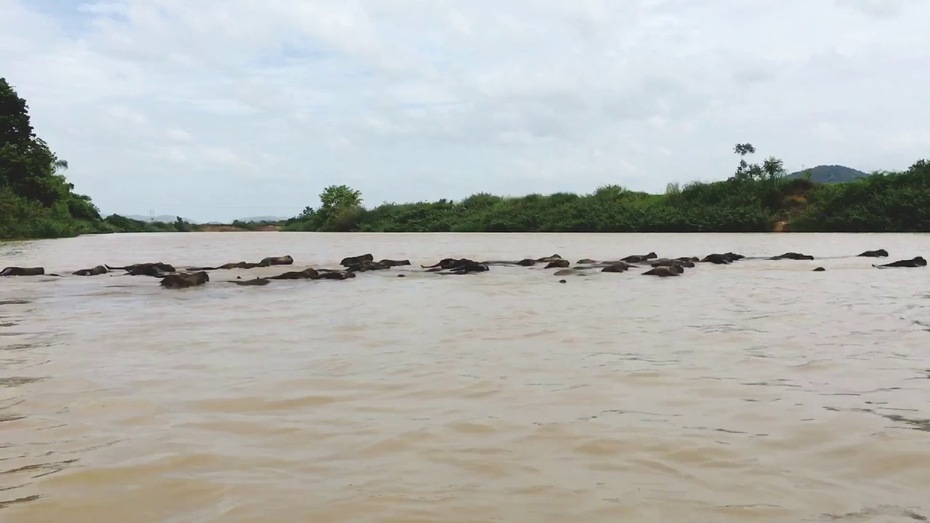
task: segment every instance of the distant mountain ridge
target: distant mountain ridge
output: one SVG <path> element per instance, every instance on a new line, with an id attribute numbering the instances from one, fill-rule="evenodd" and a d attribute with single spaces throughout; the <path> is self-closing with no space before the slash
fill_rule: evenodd
<path id="1" fill-rule="evenodd" d="M 787 175 L 786 179 L 802 179 L 806 177 L 809 171 L 811 175 L 810 181 L 817 183 L 846 183 L 870 176 L 869 174 L 855 169 L 840 165 L 821 165 L 808 169 L 803 170 Z"/>

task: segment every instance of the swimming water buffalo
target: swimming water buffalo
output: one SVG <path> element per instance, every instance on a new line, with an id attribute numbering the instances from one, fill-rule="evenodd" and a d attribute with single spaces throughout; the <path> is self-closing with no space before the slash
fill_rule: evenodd
<path id="1" fill-rule="evenodd" d="M 783 254 L 769 258 L 771 260 L 780 260 L 784 259 L 799 260 L 814 260 L 814 257 L 812 255 L 808 255 L 792 252 L 788 252 Z"/>
<path id="2" fill-rule="evenodd" d="M 862 252 L 856 257 L 888 257 L 889 255 L 888 251 L 884 249 L 880 249 L 876 250 L 870 250 Z"/>
<path id="3" fill-rule="evenodd" d="M 286 256 L 272 257 L 267 257 L 262 259 L 259 263 L 260 266 L 264 267 L 276 265 L 291 265 L 294 261 L 291 255 L 284 255 Z"/>
<path id="4" fill-rule="evenodd" d="M 260 263 L 240 261 L 235 263 L 227 263 L 222 265 L 217 268 L 220 269 L 225 270 L 240 269 L 251 269 L 260 267 L 267 266 Z"/>
<path id="5" fill-rule="evenodd" d="M 677 265 L 683 267 L 687 267 L 691 268 L 696 266 L 692 258 L 686 257 L 672 259 L 664 258 L 655 260 L 649 263 L 653 267 L 666 266 Z"/>
<path id="6" fill-rule="evenodd" d="M 545 267 L 546 269 L 553 268 L 565 268 L 569 267 L 570 263 L 568 260 L 559 258 L 557 259 L 551 259 Z"/>
<path id="7" fill-rule="evenodd" d="M 231 283 L 242 286 L 262 286 L 266 285 L 270 283 L 270 278 L 260 278 L 258 277 L 251 280 L 233 280 Z"/>
<path id="8" fill-rule="evenodd" d="M 371 262 L 375 260 L 372 254 L 369 253 L 367 254 L 351 257 L 347 257 L 341 260 L 339 264 L 345 267 L 363 262 Z"/>
<path id="9" fill-rule="evenodd" d="M 218 266 L 197 266 L 185 267 L 185 270 L 190 271 L 211 271 L 220 270 L 243 269 L 251 269 L 261 267 L 262 265 L 258 263 L 254 263 L 241 261 L 240 262 L 228 263 Z"/>
<path id="10" fill-rule="evenodd" d="M 458 264 L 462 264 L 472 260 L 462 259 L 449 258 L 445 258 L 432 265 L 421 265 L 421 268 L 427 269 L 431 269 L 440 270 L 448 269 Z"/>
<path id="11" fill-rule="evenodd" d="M 463 274 L 488 271 L 489 267 L 485 264 L 480 263 L 469 259 L 460 259 L 446 258 L 435 264 L 430 266 L 425 266 L 421 265 L 421 267 L 427 269 L 427 272 L 433 272 L 448 271 L 443 274 Z"/>
<path id="12" fill-rule="evenodd" d="M 378 270 L 385 270 L 391 267 L 377 262 L 366 260 L 355 263 L 345 265 L 346 270 L 354 272 L 362 272 Z"/>
<path id="13" fill-rule="evenodd" d="M 723 264 L 729 264 L 733 262 L 733 260 L 724 254 L 716 253 L 705 256 L 700 262 L 704 263 Z"/>
<path id="14" fill-rule="evenodd" d="M 82 269 L 71 273 L 76 276 L 93 276 L 105 274 L 109 272 L 107 268 L 101 265 L 99 265 L 89 269 Z"/>
<path id="15" fill-rule="evenodd" d="M 301 271 L 290 271 L 274 276 L 269 277 L 268 279 L 281 280 L 312 279 L 320 279 L 320 275 L 318 271 L 313 268 L 307 268 Z"/>
<path id="16" fill-rule="evenodd" d="M 378 263 L 384 266 L 392 267 L 407 266 L 411 265 L 410 261 L 406 259 L 402 260 L 382 259 Z"/>
<path id="17" fill-rule="evenodd" d="M 295 261 L 289 254 L 284 256 L 263 258 L 260 262 L 246 262 L 244 261 L 228 263 L 219 266 L 201 267 L 189 267 L 185 270 L 192 271 L 206 271 L 221 270 L 244 269 L 251 269 L 263 267 L 268 267 L 276 265 L 291 265 Z"/>
<path id="18" fill-rule="evenodd" d="M 655 267 L 648 271 L 641 274 L 646 275 L 650 275 L 662 277 L 677 276 L 681 275 L 685 270 L 680 266 L 676 265 L 666 266 L 664 265 Z"/>
<path id="19" fill-rule="evenodd" d="M 516 266 L 529 267 L 533 266 L 537 263 L 537 259 L 528 258 L 517 260 L 509 261 L 511 260 L 502 260 L 484 261 L 479 263 L 490 266 Z"/>
<path id="20" fill-rule="evenodd" d="M 607 265 L 602 268 L 600 272 L 611 273 L 617 273 L 624 272 L 636 266 L 627 263 L 622 261 L 618 261 Z"/>
<path id="21" fill-rule="evenodd" d="M 632 263 L 639 263 L 647 261 L 651 259 L 655 259 L 659 256 L 654 252 L 649 253 L 644 255 L 631 255 L 620 259 L 625 262 Z"/>
<path id="22" fill-rule="evenodd" d="M 398 260 L 384 259 L 377 262 L 366 260 L 345 265 L 346 269 L 353 272 L 362 272 L 374 270 L 384 270 L 400 266 L 411 265 L 410 260 Z"/>
<path id="23" fill-rule="evenodd" d="M 536 259 L 535 262 L 544 263 L 549 263 L 553 261 L 554 260 L 559 260 L 563 258 L 558 254 L 554 254 L 549 256 Z"/>
<path id="24" fill-rule="evenodd" d="M 160 285 L 167 288 L 186 288 L 203 285 L 209 281 L 209 275 L 204 271 L 198 271 L 200 272 L 188 273 L 174 273 L 165 275 L 161 281 Z"/>
<path id="25" fill-rule="evenodd" d="M 576 268 L 583 269 L 603 268 L 604 267 L 620 264 L 630 267 L 637 267 L 622 260 L 610 260 L 602 261 L 587 258 L 576 261 Z"/>
<path id="26" fill-rule="evenodd" d="M 44 275 L 45 271 L 43 267 L 7 267 L 0 271 L 0 276 L 33 276 Z"/>
<path id="27" fill-rule="evenodd" d="M 145 263 L 135 264 L 123 267 L 113 267 L 106 265 L 104 266 L 109 270 L 125 270 L 129 275 L 133 276 L 142 275 L 156 277 L 163 277 L 168 273 L 173 273 L 177 271 L 172 265 L 160 262 L 154 262 L 152 263 Z"/>
<path id="28" fill-rule="evenodd" d="M 744 256 L 729 252 L 727 253 L 716 253 L 705 256 L 705 257 L 699 261 L 702 262 L 717 264 L 729 264 L 744 258 Z"/>
<path id="29" fill-rule="evenodd" d="M 319 275 L 319 279 L 344 280 L 356 277 L 356 273 L 348 270 L 344 271 L 322 269 L 318 271 Z"/>
<path id="30" fill-rule="evenodd" d="M 911 268 L 922 267 L 927 266 L 927 262 L 922 256 L 918 256 L 911 259 L 905 260 L 901 260 L 886 264 L 878 265 L 873 265 L 873 267 L 880 268 Z"/>

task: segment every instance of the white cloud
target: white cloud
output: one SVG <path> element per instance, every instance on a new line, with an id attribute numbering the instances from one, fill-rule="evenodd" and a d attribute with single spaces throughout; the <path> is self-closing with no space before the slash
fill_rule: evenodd
<path id="1" fill-rule="evenodd" d="M 148 118 L 144 114 L 122 106 L 112 106 L 106 109 L 105 116 L 123 121 L 133 126 L 146 126 L 149 122 Z"/>
<path id="2" fill-rule="evenodd" d="M 167 135 L 172 141 L 182 143 L 190 143 L 194 141 L 193 137 L 187 132 L 183 130 L 179 129 L 172 129 L 168 131 Z"/>
<path id="3" fill-rule="evenodd" d="M 779 155 L 789 168 L 836 162 L 865 170 L 904 168 L 926 154 L 930 109 L 919 103 L 928 76 L 930 3 L 913 0 L 786 0 L 768 3 L 676 0 L 537 0 L 446 2 L 427 0 L 201 0 L 117 0 L 69 3 L 50 0 L 0 0 L 0 72 L 28 101 L 36 130 L 70 166 L 68 177 L 107 212 L 179 214 L 202 220 L 261 214 L 291 215 L 312 204 L 324 185 L 347 182 L 361 190 L 367 203 L 464 197 L 479 190 L 511 195 L 562 190 L 591 193 L 599 184 L 618 183 L 639 190 L 662 191 L 667 182 L 726 178 L 734 168 L 733 143 L 751 141 L 762 155 Z M 160 198 L 165 183 L 182 183 L 191 190 Z"/>

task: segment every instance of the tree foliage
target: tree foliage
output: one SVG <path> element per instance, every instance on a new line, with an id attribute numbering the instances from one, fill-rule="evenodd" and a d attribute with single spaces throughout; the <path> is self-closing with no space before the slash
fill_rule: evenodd
<path id="1" fill-rule="evenodd" d="M 319 195 L 320 205 L 318 209 L 308 206 L 294 219 L 288 221 L 289 229 L 294 230 L 317 231 L 346 231 L 353 230 L 356 224 L 365 211 L 362 205 L 361 192 L 346 185 L 329 185 Z"/>
<path id="2" fill-rule="evenodd" d="M 333 231 L 435 232 L 769 232 L 780 221 L 789 222 L 794 231 L 930 231 L 930 163 L 919 161 L 906 172 L 878 175 L 846 184 L 818 184 L 805 179 L 786 178 L 783 160 L 770 156 L 760 164 L 746 162 L 746 157 L 756 150 L 748 143 L 737 145 L 733 150 L 742 157 L 735 174 L 725 181 L 707 183 L 669 184 L 664 195 L 655 195 L 627 190 L 618 185 L 605 185 L 586 195 L 560 193 L 509 198 L 483 193 L 475 194 L 457 202 L 445 200 L 402 204 L 389 203 L 366 210 L 351 199 L 348 205 L 325 207 L 349 209 L 339 220 L 323 219 L 322 211 L 306 212 L 286 223 L 284 230 Z M 360 196 L 359 192 L 341 185 L 345 193 Z M 330 187 L 324 194 L 336 194 Z"/>
<path id="3" fill-rule="evenodd" d="M 332 185 L 325 188 L 319 197 L 321 202 L 320 211 L 326 213 L 335 213 L 345 209 L 349 209 L 361 206 L 362 200 L 360 191 L 351 188 L 345 185 Z"/>
<path id="4" fill-rule="evenodd" d="M 5 78 L 0 78 L 0 239 L 19 238 L 48 238 L 70 236 L 87 233 L 177 231 L 191 230 L 191 225 L 185 222 L 171 223 L 147 223 L 115 215 L 103 218 L 89 196 L 74 192 L 74 185 L 68 182 L 63 173 L 69 166 L 67 161 L 59 158 L 53 153 L 46 142 L 37 136 L 31 124 L 26 101 L 19 96 Z"/>
<path id="5" fill-rule="evenodd" d="M 98 210 L 87 196 L 73 193 L 74 186 L 68 182 L 62 173 L 68 166 L 67 162 L 56 157 L 44 140 L 36 136 L 31 124 L 26 101 L 18 95 L 5 78 L 0 78 L 0 238 L 31 237 L 57 237 L 97 231 L 103 223 Z"/>
<path id="6" fill-rule="evenodd" d="M 881 172 L 849 183 L 816 185 L 816 190 L 811 191 L 808 205 L 799 212 L 794 221 L 794 230 L 842 232 L 930 232 L 930 162 L 920 159 L 904 172 Z"/>
<path id="7" fill-rule="evenodd" d="M 783 161 L 771 156 L 765 159 L 762 164 L 751 164 L 746 161 L 745 157 L 750 154 L 754 154 L 756 150 L 750 143 L 736 144 L 733 151 L 741 156 L 739 164 L 734 175 L 730 180 L 741 181 L 763 181 L 771 184 L 787 175 L 783 165 Z"/>

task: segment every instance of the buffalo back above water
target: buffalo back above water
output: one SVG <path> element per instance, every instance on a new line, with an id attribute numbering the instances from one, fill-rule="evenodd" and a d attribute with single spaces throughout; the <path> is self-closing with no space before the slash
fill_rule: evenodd
<path id="1" fill-rule="evenodd" d="M 7 267 L 0 271 L 0 276 L 33 276 L 44 275 L 45 273 L 44 267 Z"/>

